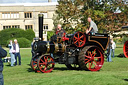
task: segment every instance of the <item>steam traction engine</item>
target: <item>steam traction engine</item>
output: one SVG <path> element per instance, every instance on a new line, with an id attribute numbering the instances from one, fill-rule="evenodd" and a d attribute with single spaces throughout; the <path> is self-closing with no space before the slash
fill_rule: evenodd
<path id="1" fill-rule="evenodd" d="M 127 40 L 124 44 L 123 51 L 126 58 L 128 58 L 128 42 Z"/>
<path id="2" fill-rule="evenodd" d="M 51 41 L 46 41 L 38 40 L 34 42 L 33 47 L 35 54 L 31 61 L 31 66 L 33 70 L 40 71 L 44 73 L 46 73 L 50 72 L 54 69 L 55 61 L 59 63 L 60 64 L 64 64 L 66 65 L 68 69 L 81 69 L 91 71 L 96 71 L 100 70 L 103 65 L 104 61 L 104 52 L 106 49 L 109 41 L 109 37 L 108 34 L 102 34 L 88 35 L 84 33 L 80 32 L 77 32 L 73 34 L 67 34 L 62 37 L 58 37 L 58 35 L 55 35 L 51 37 Z M 42 39 L 42 35 L 43 34 L 39 33 L 40 38 Z M 40 28 L 40 23 L 39 25 L 39 30 Z M 41 21 L 40 19 L 39 17 L 39 21 Z M 42 32 L 41 30 L 40 32 Z"/>
<path id="3" fill-rule="evenodd" d="M 125 57 L 128 58 L 128 42 L 127 40 L 124 44 L 123 50 L 124 54 Z M 123 26 L 122 29 L 128 29 L 128 26 Z"/>

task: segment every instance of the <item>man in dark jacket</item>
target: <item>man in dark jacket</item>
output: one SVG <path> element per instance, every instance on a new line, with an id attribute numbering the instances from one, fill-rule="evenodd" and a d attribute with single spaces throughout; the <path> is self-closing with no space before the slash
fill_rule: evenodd
<path id="1" fill-rule="evenodd" d="M 14 39 L 14 42 L 13 47 L 15 51 L 15 61 L 16 59 L 15 65 L 17 65 L 17 58 L 18 56 L 19 64 L 20 66 L 21 64 L 21 58 L 20 53 L 20 49 L 17 39 Z"/>
<path id="2" fill-rule="evenodd" d="M 0 85 L 4 85 L 3 76 L 2 72 L 3 70 L 3 65 L 2 58 L 7 56 L 7 52 L 0 46 Z"/>
<path id="3" fill-rule="evenodd" d="M 67 33 L 63 30 L 65 29 L 62 29 L 62 27 L 59 23 L 57 26 L 56 33 L 57 37 L 63 37 L 64 35 L 64 33 Z"/>

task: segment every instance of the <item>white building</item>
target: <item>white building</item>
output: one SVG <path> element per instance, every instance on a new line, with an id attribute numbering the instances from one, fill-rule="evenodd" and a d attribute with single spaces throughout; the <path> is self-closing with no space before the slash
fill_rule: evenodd
<path id="1" fill-rule="evenodd" d="M 55 13 L 57 2 L 51 2 L 51 0 L 49 0 L 49 3 L 29 3 L 13 4 L 0 4 L 0 30 L 11 28 L 20 28 L 25 30 L 29 29 L 33 29 L 33 30 L 35 33 L 36 37 L 38 37 L 38 31 L 39 27 L 38 20 L 38 14 L 42 13 L 43 15 L 44 13 L 44 30 L 49 31 L 53 29 L 53 27 L 54 27 L 52 18 L 54 13 Z M 48 35 L 44 34 L 45 40 L 47 40 L 47 36 Z"/>

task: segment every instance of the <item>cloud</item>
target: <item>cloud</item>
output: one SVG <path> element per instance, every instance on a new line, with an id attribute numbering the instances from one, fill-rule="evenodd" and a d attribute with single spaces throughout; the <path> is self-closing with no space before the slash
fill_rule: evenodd
<path id="1" fill-rule="evenodd" d="M 41 3 L 48 2 L 48 0 L 0 0 L 0 4 L 3 3 Z M 52 0 L 52 2 L 57 2 L 57 0 Z"/>

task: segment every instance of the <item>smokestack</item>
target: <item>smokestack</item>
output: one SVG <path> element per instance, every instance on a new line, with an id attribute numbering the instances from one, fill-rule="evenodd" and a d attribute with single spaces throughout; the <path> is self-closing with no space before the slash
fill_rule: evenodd
<path id="1" fill-rule="evenodd" d="M 39 24 L 39 39 L 40 37 L 42 41 L 43 39 L 43 14 L 38 14 Z"/>

